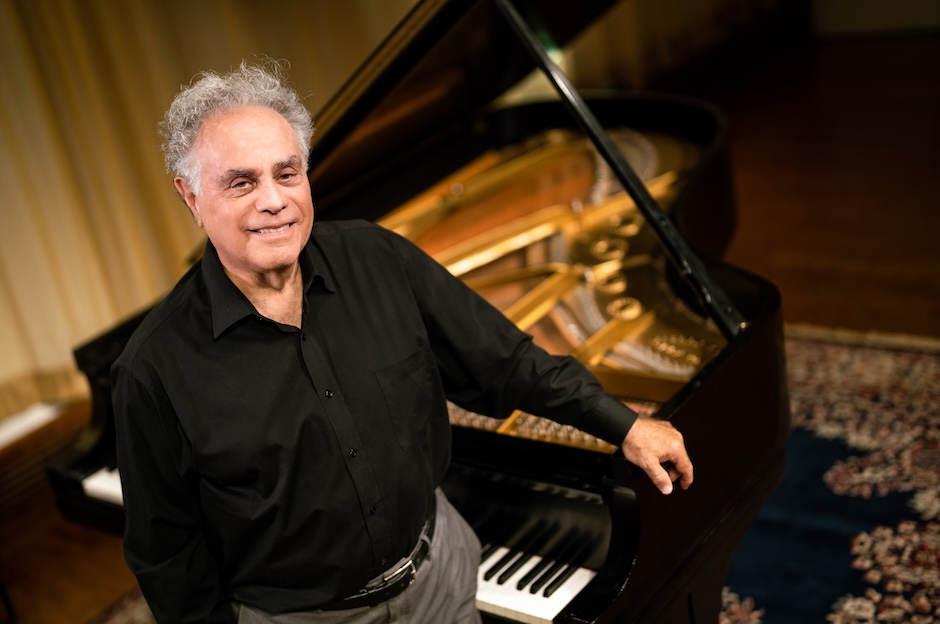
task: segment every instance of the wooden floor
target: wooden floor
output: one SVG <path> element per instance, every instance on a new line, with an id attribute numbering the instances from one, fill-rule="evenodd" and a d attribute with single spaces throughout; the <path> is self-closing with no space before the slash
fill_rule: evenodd
<path id="1" fill-rule="evenodd" d="M 719 106 L 729 118 L 740 218 L 738 233 L 728 255 L 728 261 L 768 278 L 782 290 L 786 321 L 846 328 L 940 336 L 940 82 L 940 36 L 910 36 L 817 44 L 789 49 L 698 91 Z M 29 505 L 0 519 L 0 571 L 22 624 L 74 624 L 88 621 L 136 585 L 124 564 L 119 538 L 64 522 L 58 515 L 49 492 L 43 488 Z"/>
<path id="2" fill-rule="evenodd" d="M 929 36 L 833 42 L 790 50 L 744 76 L 709 87 L 701 93 L 727 114 L 740 219 L 737 234 L 726 261 L 766 277 L 782 291 L 784 316 L 786 321 L 856 329 L 940 336 L 940 36 Z"/>

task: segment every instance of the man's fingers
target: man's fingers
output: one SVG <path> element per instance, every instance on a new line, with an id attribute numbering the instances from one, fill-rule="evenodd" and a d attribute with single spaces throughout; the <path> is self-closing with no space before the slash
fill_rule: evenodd
<path id="1" fill-rule="evenodd" d="M 673 482 L 679 480 L 681 488 L 687 489 L 693 482 L 693 466 L 684 445 L 683 437 L 669 422 L 641 418 L 636 422 L 624 441 L 622 447 L 625 457 L 642 468 L 658 489 L 666 495 L 674 490 Z"/>
<path id="2" fill-rule="evenodd" d="M 692 484 L 694 477 L 692 461 L 684 451 L 682 455 L 675 464 L 674 469 L 680 477 L 680 484 L 683 489 L 687 489 Z"/>
<path id="3" fill-rule="evenodd" d="M 673 490 L 673 479 L 670 473 L 662 466 L 656 463 L 647 466 L 644 470 L 657 488 L 664 494 L 670 494 Z"/>

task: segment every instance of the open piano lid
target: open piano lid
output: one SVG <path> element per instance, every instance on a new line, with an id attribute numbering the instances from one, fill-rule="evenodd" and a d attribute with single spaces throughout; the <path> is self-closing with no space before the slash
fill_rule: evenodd
<path id="1" fill-rule="evenodd" d="M 718 284 L 714 283 L 697 256 L 683 239 L 560 68 L 552 60 L 545 46 L 562 47 L 610 5 L 608 0 L 585 1 L 574 5 L 563 0 L 516 1 L 508 0 L 437 0 L 419 3 L 354 76 L 318 115 L 318 134 L 312 146 L 310 178 L 321 210 L 328 214 L 332 194 L 342 195 L 351 186 L 361 190 L 364 173 L 398 157 L 423 137 L 434 136 L 456 121 L 462 123 L 537 67 L 542 71 L 660 240 L 675 269 L 724 336 L 730 340 L 746 327 L 747 322 Z"/>
<path id="2" fill-rule="evenodd" d="M 451 123 L 462 123 L 528 75 L 535 66 L 535 60 L 523 47 L 495 2 L 488 0 L 421 0 L 318 114 L 311 152 L 311 178 L 320 204 L 346 184 L 356 183 L 364 172 L 409 149 L 418 138 L 436 134 Z M 565 0 L 541 0 L 527 3 L 526 10 L 544 37 L 552 36 L 548 45 L 562 47 L 613 4 L 613 0 L 585 0 L 575 3 Z"/>

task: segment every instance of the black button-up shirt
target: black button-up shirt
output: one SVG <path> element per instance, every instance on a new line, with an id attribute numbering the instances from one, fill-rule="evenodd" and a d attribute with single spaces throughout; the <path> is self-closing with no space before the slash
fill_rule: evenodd
<path id="1" fill-rule="evenodd" d="M 262 317 L 225 274 L 213 246 L 208 245 L 204 257 L 147 316 L 112 369 L 119 463 L 127 515 L 125 553 L 156 616 L 162 621 L 232 622 L 231 599 L 271 612 L 309 609 L 354 593 L 412 549 L 450 460 L 450 429 L 445 400 L 478 413 L 504 418 L 517 408 L 567 423 L 619 445 L 635 419 L 635 413 L 605 394 L 596 380 L 574 359 L 549 356 L 496 310 L 409 241 L 369 223 L 318 222 L 300 258 L 304 287 L 304 314 L 300 330 Z"/>

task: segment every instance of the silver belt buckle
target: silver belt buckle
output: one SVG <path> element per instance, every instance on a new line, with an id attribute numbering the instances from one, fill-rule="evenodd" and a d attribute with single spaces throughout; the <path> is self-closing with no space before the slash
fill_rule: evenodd
<path id="1" fill-rule="evenodd" d="M 387 583 L 396 578 L 410 568 L 410 576 L 409 585 L 415 582 L 416 578 L 416 567 L 412 559 L 408 559 L 404 564 L 386 576 L 383 577 L 383 581 Z"/>

